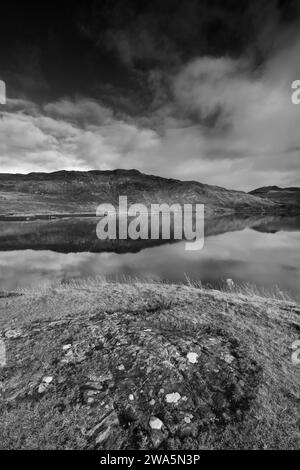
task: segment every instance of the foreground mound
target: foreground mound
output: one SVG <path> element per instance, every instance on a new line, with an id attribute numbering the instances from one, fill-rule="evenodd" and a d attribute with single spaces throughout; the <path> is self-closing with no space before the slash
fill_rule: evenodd
<path id="1" fill-rule="evenodd" d="M 190 449 L 216 448 L 299 448 L 299 366 L 291 361 L 291 344 L 299 338 L 300 322 L 298 306 L 290 303 L 179 286 L 141 284 L 87 283 L 79 285 L 61 286 L 36 293 L 30 292 L 17 296 L 1 296 L 0 301 L 0 391 L 1 395 L 0 430 L 0 448 L 81 449 Z"/>

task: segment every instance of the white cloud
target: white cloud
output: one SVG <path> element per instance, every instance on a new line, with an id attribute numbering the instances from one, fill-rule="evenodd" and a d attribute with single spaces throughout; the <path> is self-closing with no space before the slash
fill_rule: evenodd
<path id="1" fill-rule="evenodd" d="M 113 118 L 111 113 L 103 112 L 103 108 L 95 103 L 90 107 L 91 101 L 80 101 L 77 109 L 77 103 L 65 100 L 61 103 L 49 104 L 44 111 L 51 110 L 52 116 L 46 116 L 41 109 L 33 115 L 24 111 L 24 102 L 20 103 L 21 111 L 16 110 L 17 102 L 12 112 L 3 112 L 0 121 L 0 153 L 1 171 L 6 172 L 52 171 L 60 169 L 110 169 L 132 167 L 140 162 L 135 160 L 137 152 L 149 149 L 156 144 L 157 136 L 154 131 L 147 129 L 139 129 L 136 125 L 127 123 Z M 79 121 L 84 122 L 80 127 Z M 27 102 L 26 111 L 29 106 Z"/>
<path id="2" fill-rule="evenodd" d="M 262 69 L 253 73 L 245 60 L 201 57 L 184 66 L 174 79 L 174 102 L 156 111 L 154 115 L 139 117 L 136 124 L 134 119 L 123 120 L 116 118 L 111 110 L 92 99 L 84 98 L 70 99 L 66 98 L 46 105 L 42 108 L 27 100 L 9 100 L 0 120 L 0 157 L 1 171 L 20 172 L 67 169 L 102 169 L 131 168 L 168 177 L 197 180 L 222 186 L 248 190 L 258 186 L 271 184 L 288 185 L 299 185 L 300 161 L 300 107 L 291 104 L 291 82 L 299 77 L 300 70 L 297 59 L 300 52 L 300 41 L 296 40 L 291 46 L 280 51 L 266 63 Z M 147 126 L 156 120 L 160 122 L 158 133 Z"/>

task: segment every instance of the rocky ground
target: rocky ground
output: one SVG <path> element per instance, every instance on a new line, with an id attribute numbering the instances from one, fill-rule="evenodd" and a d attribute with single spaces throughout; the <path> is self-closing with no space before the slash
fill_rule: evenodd
<path id="1" fill-rule="evenodd" d="M 294 303 L 232 293 L 227 293 L 184 286 L 157 284 L 121 284 L 91 281 L 78 284 L 60 285 L 14 294 L 1 294 L 0 302 L 0 449 L 133 449 L 300 448 L 299 419 L 300 392 L 299 365 L 293 363 L 291 346 L 300 336 L 300 307 Z"/>

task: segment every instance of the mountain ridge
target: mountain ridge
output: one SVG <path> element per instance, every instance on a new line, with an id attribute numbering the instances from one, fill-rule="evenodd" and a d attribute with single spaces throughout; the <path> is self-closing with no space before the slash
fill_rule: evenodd
<path id="1" fill-rule="evenodd" d="M 300 187 L 286 187 L 284 188 L 276 186 L 264 186 L 266 187 L 261 187 L 251 191 L 248 193 L 253 195 L 264 199 L 269 200 L 282 205 L 284 207 L 295 212 L 300 212 Z"/>
<path id="2" fill-rule="evenodd" d="M 50 173 L 32 172 L 26 175 L 22 174 L 0 174 L 0 215 L 29 214 L 53 214 L 86 212 L 95 213 L 98 204 L 107 203 L 118 204 L 118 196 L 128 196 L 128 205 L 137 202 L 147 205 L 157 203 L 204 204 L 207 214 L 215 215 L 219 213 L 232 213 L 236 211 L 261 212 L 280 211 L 280 204 L 257 195 L 236 190 L 231 190 L 194 181 L 185 181 L 153 175 L 148 175 L 134 169 L 130 170 L 116 169 L 118 170 L 104 170 L 72 171 L 62 170 Z"/>

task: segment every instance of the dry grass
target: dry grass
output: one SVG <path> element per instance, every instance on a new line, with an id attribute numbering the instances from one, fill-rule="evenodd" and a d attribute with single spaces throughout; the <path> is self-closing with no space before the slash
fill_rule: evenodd
<path id="1" fill-rule="evenodd" d="M 33 289 L 19 291 L 16 297 L 0 297 L 0 329 L 30 327 L 38 322 L 70 319 L 90 322 L 93 315 L 103 319 L 103 329 L 107 324 L 116 337 L 121 331 L 126 339 L 129 324 L 136 325 L 136 339 L 143 328 L 150 327 L 153 332 L 143 347 L 143 353 L 152 357 L 157 340 L 166 342 L 165 350 L 167 355 L 164 359 L 169 366 L 177 367 L 172 357 L 167 354 L 168 348 L 172 350 L 173 344 L 184 345 L 187 338 L 205 351 L 202 337 L 204 331 L 209 336 L 217 334 L 239 345 L 245 356 L 241 355 L 240 360 L 246 365 L 252 361 L 261 369 L 262 373 L 256 395 L 242 421 L 231 423 L 221 430 L 213 426 L 203 429 L 199 436 L 198 445 L 210 448 L 227 448 L 295 449 L 300 447 L 299 422 L 300 384 L 299 371 L 291 360 L 291 344 L 299 338 L 300 324 L 300 305 L 277 289 L 270 293 L 249 285 L 235 286 L 225 291 L 210 290 L 187 280 L 187 285 L 169 285 L 147 280 L 120 279 L 116 282 L 109 282 L 104 278 L 41 285 Z M 54 398 L 50 397 L 47 403 L 41 402 L 34 409 L 34 418 L 31 428 L 32 409 L 22 404 L 11 413 L 1 416 L 5 426 L 1 437 L 4 448 L 19 447 L 24 437 L 24 427 L 29 426 L 26 448 L 33 448 L 39 445 L 45 448 L 64 447 L 62 440 L 54 429 L 62 429 L 66 447 L 81 448 L 85 446 L 78 433 L 84 414 L 71 408 L 68 414 L 70 421 L 62 422 L 58 414 L 50 418 Z M 197 383 L 192 381 L 190 385 L 196 394 Z M 157 365 L 162 363 L 159 353 L 155 359 Z M 200 376 L 205 379 L 205 373 L 200 371 Z M 39 355 L 44 351 L 41 344 Z M 45 421 L 49 419 L 49 423 L 45 428 Z M 18 430 L 21 424 L 23 429 Z"/>

